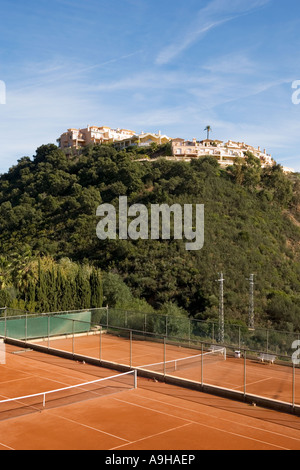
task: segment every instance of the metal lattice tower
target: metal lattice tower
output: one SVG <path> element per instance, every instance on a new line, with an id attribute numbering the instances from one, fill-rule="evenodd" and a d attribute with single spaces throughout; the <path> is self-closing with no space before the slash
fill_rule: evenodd
<path id="1" fill-rule="evenodd" d="M 224 343 L 224 295 L 223 284 L 224 282 L 223 273 L 219 273 L 219 278 L 218 282 L 220 283 L 219 294 L 219 341 L 220 343 Z"/>

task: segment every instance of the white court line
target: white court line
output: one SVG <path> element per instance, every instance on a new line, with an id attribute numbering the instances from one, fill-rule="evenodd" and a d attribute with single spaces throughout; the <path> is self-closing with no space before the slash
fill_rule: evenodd
<path id="1" fill-rule="evenodd" d="M 275 380 L 271 377 L 266 377 L 266 378 L 252 382 L 248 382 L 246 383 L 246 387 L 256 384 L 260 383 L 261 382 L 265 382 L 269 380 Z M 239 386 L 233 387 L 233 389 L 243 389 L 244 385 Z"/>
<path id="2" fill-rule="evenodd" d="M 0 442 L 0 445 L 10 450 L 15 450 L 15 449 L 9 446 L 4 444 L 5 443 Z"/>
<path id="3" fill-rule="evenodd" d="M 163 404 L 164 405 L 170 406 L 175 408 L 179 408 L 181 410 L 185 410 L 191 413 L 195 413 L 203 416 L 207 416 L 211 418 L 218 419 L 218 421 L 222 421 L 230 423 L 233 421 L 225 418 L 220 418 L 219 416 L 215 417 L 208 413 L 203 412 L 173 404 L 152 398 L 146 397 L 142 395 L 139 395 L 146 399 Z M 256 430 L 279 436 L 297 441 L 298 443 L 300 440 L 300 438 L 298 438 L 270 430 L 263 428 L 261 428 L 247 424 L 242 423 L 238 423 L 238 425 L 255 430 Z M 207 407 L 207 405 L 201 403 L 201 406 L 203 406 Z M 230 413 L 234 413 L 235 412 L 229 411 L 226 412 Z M 279 423 L 278 426 L 282 426 Z M 252 419 L 256 419 L 255 417 Z M 274 426 L 274 424 L 271 425 Z"/>
<path id="4" fill-rule="evenodd" d="M 77 421 L 71 419 L 66 417 L 62 416 L 56 412 L 56 413 L 51 410 L 51 414 L 55 414 L 61 419 L 74 423 L 79 426 L 84 427 L 96 432 L 105 434 L 116 439 L 123 441 L 129 444 L 130 442 L 128 440 L 115 435 L 93 427 Z"/>
<path id="5" fill-rule="evenodd" d="M 61 375 L 62 377 L 62 380 L 56 380 L 58 379 L 50 378 L 49 376 L 45 376 L 34 373 L 31 371 L 27 371 L 23 369 L 13 368 L 14 371 L 20 372 L 26 375 L 26 377 L 21 377 L 17 379 L 8 380 L 6 381 L 0 382 L 0 388 L 3 383 L 8 383 L 16 381 L 28 381 L 28 379 L 36 378 L 51 382 L 57 383 L 65 386 L 69 386 L 71 384 L 61 381 L 66 379 L 81 380 L 82 376 L 77 376 L 77 373 L 82 374 L 93 375 L 86 372 L 73 370 L 71 371 L 76 372 L 76 376 L 70 374 L 66 374 L 64 371 L 70 371 L 62 365 L 50 364 L 50 366 L 54 366 L 55 370 L 56 368 L 62 369 L 62 371 L 59 370 L 54 372 L 56 376 Z M 28 361 L 34 365 L 40 364 L 40 365 L 44 362 L 37 359 L 26 356 L 26 361 Z M 6 363 L 6 367 L 10 368 L 10 366 Z M 1 371 L 1 364 L 0 369 Z M 42 372 L 42 370 L 39 371 Z"/>
<path id="6" fill-rule="evenodd" d="M 256 377 L 257 376 L 263 376 L 263 378 L 258 380 L 255 382 L 248 382 L 247 381 L 246 386 L 254 385 L 253 384 L 261 382 L 268 380 L 284 380 L 285 377 L 269 376 L 263 375 L 263 372 L 255 372 Z M 218 384 L 218 379 L 209 376 L 209 372 L 204 366 L 204 382 L 205 380 L 205 375 L 206 377 L 206 382 L 212 384 L 210 385 L 217 384 Z M 234 384 L 232 382 L 228 382 L 223 380 L 222 384 L 228 388 L 233 389 L 237 389 L 237 390 L 244 387 L 244 384 L 240 385 Z M 221 367 L 216 365 L 214 369 L 218 368 L 221 372 L 227 370 L 231 372 L 232 372 L 232 368 L 230 366 L 226 367 L 223 363 Z M 238 371 L 238 373 L 243 373 L 240 371 Z M 251 372 L 252 374 L 253 376 L 253 372 Z"/>
<path id="7" fill-rule="evenodd" d="M 129 402 L 125 400 L 114 398 L 115 400 L 148 410 L 162 414 L 174 418 L 188 421 L 187 425 L 188 424 L 194 424 L 217 431 L 221 432 L 221 433 L 233 435 L 248 440 L 261 443 L 268 446 L 284 450 L 289 450 L 288 448 L 257 439 L 246 436 L 245 435 L 221 429 L 215 426 L 212 426 L 197 422 L 197 421 L 192 420 L 188 420 L 169 413 L 159 411 L 155 409 L 141 405 Z M 144 440 L 146 439 L 148 438 L 144 438 Z M 133 443 L 134 444 L 135 440 Z"/>
<path id="8" fill-rule="evenodd" d="M 29 373 L 27 373 L 29 377 L 24 377 L 19 379 L 15 379 L 3 382 L 0 382 L 0 388 L 2 384 L 15 382 L 18 381 L 25 381 L 27 382 L 33 379 L 33 378 L 40 379 L 44 382 L 49 382 L 49 386 L 51 382 L 52 383 L 58 384 L 66 386 L 70 386 L 70 383 L 66 382 L 64 382 L 40 375 Z M 19 398 L 17 397 L 12 397 L 1 394 L 1 396 L 5 397 L 5 399 L 10 399 Z M 67 378 L 76 379 L 71 375 L 68 376 L 64 378 Z M 50 391 L 49 388 L 46 392 Z M 76 378 L 77 381 L 80 378 Z M 45 392 L 41 392 L 39 393 L 43 393 Z"/>
<path id="9" fill-rule="evenodd" d="M 150 438 L 154 437 L 171 432 L 172 431 L 180 429 L 187 426 L 189 426 L 193 423 L 186 423 L 186 424 L 172 428 L 166 430 L 152 435 L 147 436 L 143 438 L 138 439 L 134 441 L 128 442 L 131 444 L 135 444 L 144 440 L 150 439 Z M 110 449 L 110 450 L 114 450 L 119 449 L 128 444 L 123 444 L 120 446 L 118 446 Z"/>

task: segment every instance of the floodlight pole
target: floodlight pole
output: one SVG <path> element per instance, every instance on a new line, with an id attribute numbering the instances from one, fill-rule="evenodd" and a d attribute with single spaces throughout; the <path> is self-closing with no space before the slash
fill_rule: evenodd
<path id="1" fill-rule="evenodd" d="M 219 341 L 220 343 L 224 343 L 224 302 L 223 293 L 224 295 L 223 286 L 224 281 L 223 274 L 224 273 L 219 273 L 219 278 L 218 282 L 220 283 L 219 296 Z"/>

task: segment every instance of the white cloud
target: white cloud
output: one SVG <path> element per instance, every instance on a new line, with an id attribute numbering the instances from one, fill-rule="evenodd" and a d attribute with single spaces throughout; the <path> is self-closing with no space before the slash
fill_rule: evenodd
<path id="1" fill-rule="evenodd" d="M 163 65 L 168 63 L 186 49 L 194 42 L 214 28 L 227 21 L 231 19 L 231 18 L 218 21 L 209 21 L 203 24 L 202 23 L 198 25 L 194 25 L 191 30 L 186 33 L 184 37 L 177 41 L 165 47 L 158 55 L 156 59 L 156 64 Z"/>
<path id="2" fill-rule="evenodd" d="M 199 10 L 195 16 L 197 18 L 191 20 L 190 24 L 185 28 L 185 32 L 180 29 L 180 34 L 178 39 L 165 47 L 159 52 L 156 58 L 156 64 L 161 65 L 167 64 L 174 59 L 181 53 L 213 29 L 236 18 L 249 13 L 267 4 L 273 0 L 253 0 L 250 2 L 247 0 L 213 0 L 205 7 Z"/>

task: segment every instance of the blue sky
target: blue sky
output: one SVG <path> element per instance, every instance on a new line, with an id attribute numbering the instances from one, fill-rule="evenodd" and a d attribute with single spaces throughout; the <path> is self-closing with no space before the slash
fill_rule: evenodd
<path id="1" fill-rule="evenodd" d="M 0 172 L 5 172 L 23 156 L 33 156 L 40 145 L 56 141 L 60 134 L 70 127 L 85 127 L 89 124 L 132 129 L 137 132 L 145 131 L 160 132 L 172 137 L 205 139 L 204 127 L 211 125 L 214 139 L 243 141 L 267 150 L 278 163 L 300 171 L 300 105 L 292 102 L 292 83 L 300 78 L 300 4 L 299 0 L 155 0 L 29 0 L 0 0 L 0 82 L 6 86 L 6 104 L 0 104 Z"/>

